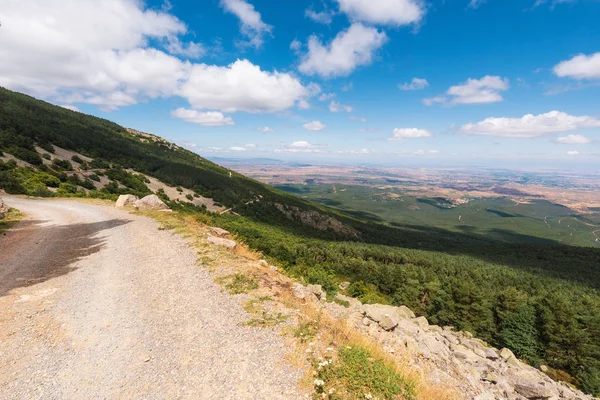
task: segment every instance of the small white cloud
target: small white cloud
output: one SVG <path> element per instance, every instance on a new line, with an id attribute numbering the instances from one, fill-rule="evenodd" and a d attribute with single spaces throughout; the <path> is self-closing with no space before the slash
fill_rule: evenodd
<path id="1" fill-rule="evenodd" d="M 60 105 L 60 107 L 73 111 L 80 112 L 79 108 L 73 105 Z"/>
<path id="2" fill-rule="evenodd" d="M 343 154 L 362 155 L 371 154 L 375 153 L 375 151 L 371 149 L 370 149 L 362 148 L 364 149 L 354 150 L 340 150 L 335 152 L 338 154 Z"/>
<path id="3" fill-rule="evenodd" d="M 232 118 L 227 116 L 220 112 L 212 111 L 204 112 L 182 108 L 179 108 L 171 112 L 171 116 L 182 119 L 187 122 L 198 124 L 204 126 L 213 126 L 234 125 L 234 122 Z"/>
<path id="4" fill-rule="evenodd" d="M 398 85 L 399 89 L 404 91 L 419 90 L 423 89 L 429 86 L 429 84 L 427 80 L 422 78 L 418 78 L 414 77 L 410 83 L 405 83 L 401 85 Z"/>
<path id="5" fill-rule="evenodd" d="M 267 126 L 260 128 L 258 128 L 258 132 L 259 131 L 263 133 L 270 133 L 275 132 L 275 130 Z"/>
<path id="6" fill-rule="evenodd" d="M 328 78 L 348 75 L 358 67 L 370 64 L 376 51 L 388 40 L 386 34 L 372 27 L 367 27 L 359 23 L 354 23 L 346 30 L 338 33 L 330 43 L 324 45 L 315 34 L 310 37 L 308 43 L 308 51 L 302 58 L 299 69 L 302 73 L 309 75 L 318 75 L 324 78 Z"/>
<path id="7" fill-rule="evenodd" d="M 336 94 L 334 93 L 324 93 L 320 95 L 318 99 L 320 101 L 328 101 L 334 98 L 335 98 Z"/>
<path id="8" fill-rule="evenodd" d="M 297 52 L 301 49 L 302 45 L 302 44 L 299 40 L 295 39 L 290 43 L 290 49 L 295 52 Z"/>
<path id="9" fill-rule="evenodd" d="M 567 155 L 572 156 L 576 156 L 581 154 L 578 151 L 574 150 L 572 151 L 567 151 Z"/>
<path id="10" fill-rule="evenodd" d="M 521 118 L 488 118 L 475 124 L 471 123 L 462 126 L 460 129 L 461 133 L 518 138 L 528 138 L 539 137 L 549 133 L 553 133 L 571 131 L 582 128 L 600 127 L 600 121 L 594 117 L 590 116 L 574 116 L 558 111 L 552 111 L 547 113 L 538 115 L 527 114 Z"/>
<path id="11" fill-rule="evenodd" d="M 423 150 L 418 150 L 412 153 L 415 155 L 424 155 L 425 153 L 425 151 Z"/>
<path id="12" fill-rule="evenodd" d="M 270 34 L 273 27 L 267 24 L 262 21 L 261 14 L 255 10 L 254 6 L 243 0 L 221 0 L 221 5 L 226 11 L 235 15 L 240 19 L 241 25 L 241 33 L 249 39 L 248 44 L 257 48 L 262 46 L 263 42 L 263 38 L 266 34 Z"/>
<path id="13" fill-rule="evenodd" d="M 425 106 L 430 106 L 436 103 L 446 103 L 446 97 L 442 96 L 437 96 L 430 98 L 426 98 L 422 100 L 423 104 L 427 105 Z"/>
<path id="14" fill-rule="evenodd" d="M 247 149 L 256 148 L 256 145 L 254 144 L 247 144 L 243 146 L 243 147 Z"/>
<path id="15" fill-rule="evenodd" d="M 293 148 L 305 149 L 313 147 L 308 141 L 295 141 L 289 146 Z"/>
<path id="16" fill-rule="evenodd" d="M 235 147 L 230 147 L 229 150 L 231 151 L 238 152 L 242 152 L 246 151 L 246 149 L 245 147 L 237 146 L 233 146 Z"/>
<path id="17" fill-rule="evenodd" d="M 336 113 L 342 111 L 348 112 L 348 113 L 353 111 L 353 107 L 345 105 L 340 104 L 340 103 L 335 101 L 331 101 L 329 105 L 329 110 L 332 112 Z"/>
<path id="18" fill-rule="evenodd" d="M 359 121 L 364 123 L 367 122 L 367 119 L 363 117 L 351 116 L 350 115 L 349 119 Z"/>
<path id="19" fill-rule="evenodd" d="M 341 89 L 343 92 L 347 92 L 353 89 L 353 82 L 348 82 L 348 83 L 342 86 Z"/>
<path id="20" fill-rule="evenodd" d="M 560 77 L 568 77 L 576 79 L 600 79 L 600 52 L 588 56 L 583 54 L 578 55 L 566 61 L 563 61 L 556 65 L 553 70 L 556 75 Z"/>
<path id="21" fill-rule="evenodd" d="M 358 132 L 363 133 L 371 133 L 376 131 L 376 128 L 372 127 L 368 127 L 370 128 L 362 128 L 358 129 Z"/>
<path id="22" fill-rule="evenodd" d="M 437 150 L 429 150 L 429 153 L 432 154 L 437 154 L 440 152 Z"/>
<path id="23" fill-rule="evenodd" d="M 297 104 L 298 108 L 303 109 L 310 109 L 310 103 L 307 102 L 307 101 L 303 99 L 297 102 L 299 103 Z"/>
<path id="24" fill-rule="evenodd" d="M 413 139 L 431 137 L 432 133 L 428 130 L 413 128 L 395 128 L 393 131 L 393 136 L 388 140 L 396 140 Z"/>
<path id="25" fill-rule="evenodd" d="M 345 13 L 354 21 L 359 21 L 374 24 L 397 26 L 406 25 L 419 22 L 425 14 L 425 2 L 418 0 L 337 0 L 341 12 Z"/>
<path id="26" fill-rule="evenodd" d="M 468 7 L 474 9 L 475 9 L 479 8 L 482 4 L 486 2 L 488 0 L 470 0 Z"/>
<path id="27" fill-rule="evenodd" d="M 326 125 L 322 123 L 319 121 L 312 121 L 312 122 L 304 124 L 303 127 L 308 130 L 311 131 L 320 131 L 326 128 Z"/>
<path id="28" fill-rule="evenodd" d="M 330 11 L 325 10 L 320 12 L 316 12 L 312 9 L 310 8 L 305 10 L 305 16 L 315 22 L 318 23 L 327 25 L 331 23 L 334 15 L 334 13 Z"/>
<path id="29" fill-rule="evenodd" d="M 179 55 L 187 58 L 194 59 L 199 58 L 205 55 L 206 51 L 203 45 L 198 43 L 193 42 L 183 43 L 178 37 L 170 38 L 166 47 L 167 51 L 171 54 L 175 55 Z"/>
<path id="30" fill-rule="evenodd" d="M 503 101 L 503 99 L 499 92 L 508 90 L 508 79 L 504 79 L 498 76 L 486 76 L 480 79 L 468 79 L 465 83 L 450 87 L 446 93 L 447 95 L 452 96 L 451 104 L 483 104 Z"/>
<path id="31" fill-rule="evenodd" d="M 572 134 L 562 137 L 558 137 L 556 140 L 557 143 L 568 144 L 586 144 L 591 142 L 591 139 L 588 138 L 582 135 L 576 134 Z"/>

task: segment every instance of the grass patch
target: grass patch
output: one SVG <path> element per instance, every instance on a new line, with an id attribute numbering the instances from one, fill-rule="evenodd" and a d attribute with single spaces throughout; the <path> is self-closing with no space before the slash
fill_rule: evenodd
<path id="1" fill-rule="evenodd" d="M 346 308 L 348 308 L 350 307 L 350 303 L 348 301 L 340 299 L 336 297 L 334 297 L 333 302 L 342 306 Z"/>
<path id="2" fill-rule="evenodd" d="M 317 335 L 319 328 L 318 324 L 311 322 L 301 322 L 298 327 L 293 330 L 293 335 L 297 338 L 303 343 L 309 342 L 311 340 Z"/>
<path id="3" fill-rule="evenodd" d="M 221 284 L 230 294 L 238 294 L 247 293 L 253 290 L 258 289 L 258 284 L 256 280 L 252 278 L 246 276 L 240 273 L 236 273 L 236 274 L 224 276 L 217 279 L 217 282 Z"/>
<path id="4" fill-rule="evenodd" d="M 318 377 L 325 382 L 325 387 L 329 381 L 335 381 L 337 387 L 341 386 L 346 393 L 339 392 L 339 398 L 346 398 L 350 396 L 357 398 L 376 398 L 389 400 L 402 399 L 415 399 L 415 389 L 414 385 L 397 372 L 394 365 L 389 361 L 376 357 L 369 349 L 359 346 L 347 346 L 340 349 L 339 356 L 330 368 L 322 368 Z"/>
<path id="5" fill-rule="evenodd" d="M 4 234 L 4 232 L 13 226 L 17 222 L 21 220 L 24 216 L 24 214 L 18 210 L 10 208 L 3 219 L 0 219 L 0 234 Z"/>

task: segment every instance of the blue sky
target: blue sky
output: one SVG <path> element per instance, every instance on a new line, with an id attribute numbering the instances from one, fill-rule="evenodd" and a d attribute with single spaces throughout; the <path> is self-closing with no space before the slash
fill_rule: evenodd
<path id="1" fill-rule="evenodd" d="M 600 166 L 600 27 L 600 0 L 339 0 L 175 0 L 167 1 L 95 0 L 4 0 L 0 12 L 0 86 L 22 91 L 53 102 L 170 139 L 206 156 L 257 157 L 330 162 L 444 166 L 460 164 L 597 170 Z"/>

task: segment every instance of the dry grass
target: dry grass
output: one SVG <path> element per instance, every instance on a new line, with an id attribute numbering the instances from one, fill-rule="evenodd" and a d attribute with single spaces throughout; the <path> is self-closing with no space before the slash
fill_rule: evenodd
<path id="1" fill-rule="evenodd" d="M 0 219 L 0 234 L 3 234 L 6 230 L 10 229 L 13 225 L 22 219 L 25 215 L 18 210 L 11 208 L 6 213 L 4 218 Z"/>
<path id="2" fill-rule="evenodd" d="M 294 280 L 257 262 L 262 255 L 251 250 L 236 238 L 237 247 L 233 252 L 212 245 L 206 240 L 211 217 L 202 216 L 198 218 L 177 213 L 142 212 L 158 221 L 162 229 L 172 230 L 188 239 L 198 251 L 199 263 L 207 267 L 215 276 L 215 280 L 231 286 L 227 290 L 252 296 L 245 304 L 245 309 L 254 316 L 247 323 L 252 326 L 263 327 L 280 326 L 292 351 L 287 355 L 287 362 L 306 372 L 301 384 L 313 394 L 313 399 L 364 399 L 367 394 L 380 399 L 417 399 L 421 400 L 456 399 L 461 398 L 452 388 L 430 382 L 427 377 L 427 371 L 413 366 L 408 355 L 401 357 L 385 352 L 381 345 L 348 325 L 345 320 L 334 319 L 317 304 L 296 298 L 292 292 Z M 324 360 L 332 360 L 328 367 L 318 367 Z M 365 375 L 364 370 L 371 370 L 376 376 Z M 315 379 L 318 383 L 323 378 L 323 385 L 315 385 Z M 387 379 L 376 379 L 383 374 Z"/>

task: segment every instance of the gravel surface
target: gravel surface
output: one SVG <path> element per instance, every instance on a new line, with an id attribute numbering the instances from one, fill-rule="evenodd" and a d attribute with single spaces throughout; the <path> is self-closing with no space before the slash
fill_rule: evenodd
<path id="1" fill-rule="evenodd" d="M 298 384 L 301 373 L 285 363 L 286 346 L 283 338 L 271 330 L 247 327 L 243 323 L 249 318 L 236 298 L 221 292 L 206 269 L 197 265 L 195 253 L 182 238 L 167 231 L 161 231 L 153 220 L 109 207 L 64 200 L 28 200 L 6 196 L 4 201 L 27 214 L 26 219 L 0 239 L 0 399 L 198 398 L 203 399 L 304 399 Z"/>

